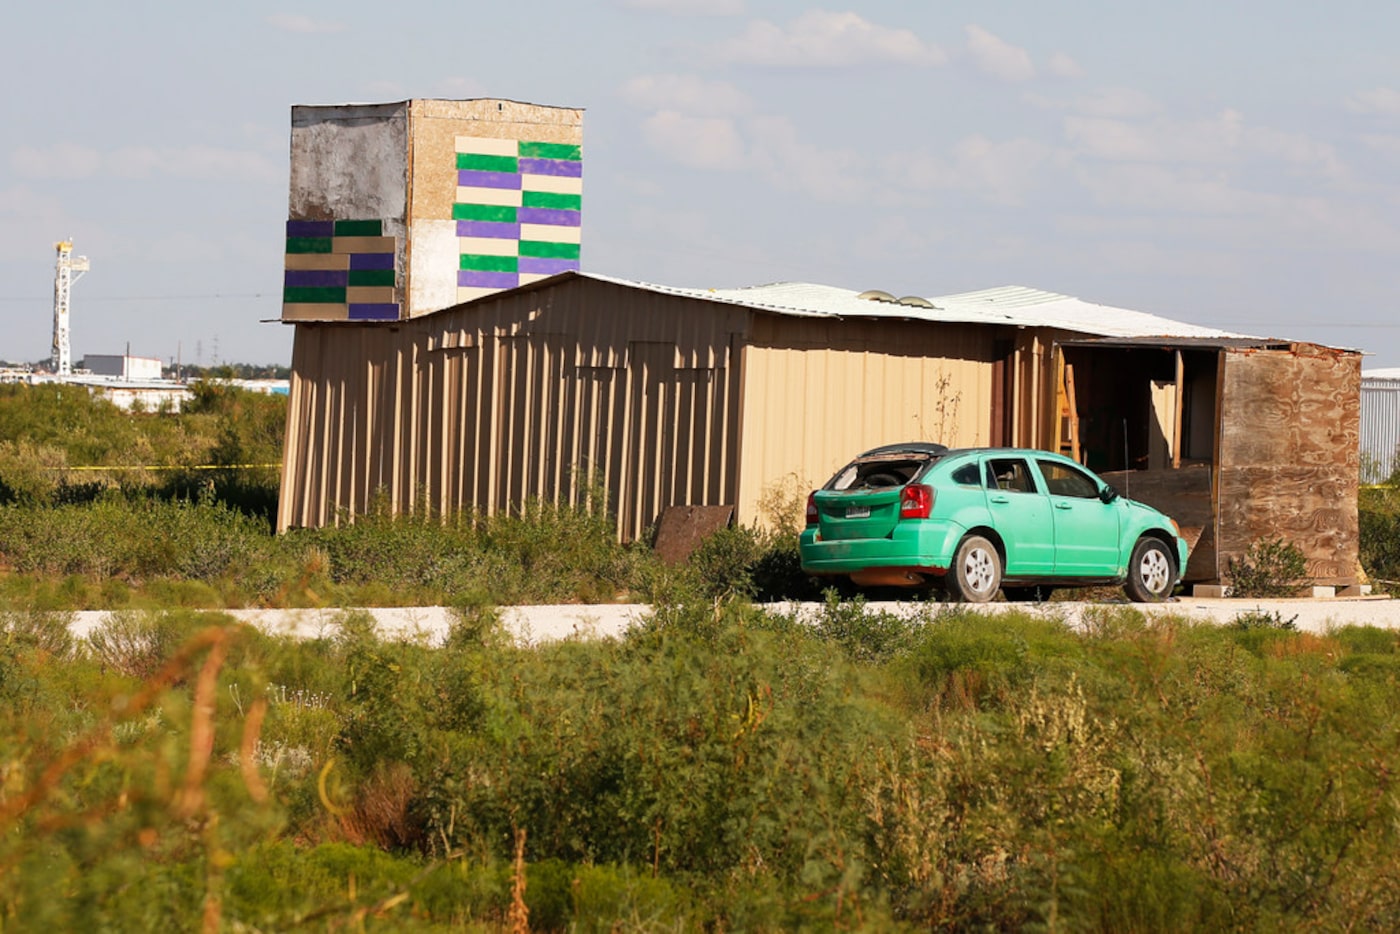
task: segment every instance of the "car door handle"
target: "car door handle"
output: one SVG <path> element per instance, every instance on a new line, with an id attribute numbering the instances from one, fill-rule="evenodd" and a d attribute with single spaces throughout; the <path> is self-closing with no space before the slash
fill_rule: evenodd
<path id="1" fill-rule="evenodd" d="M 1072 504 L 1062 501 L 1058 501 L 1054 503 L 1055 508 L 1063 510 L 1069 510 L 1073 508 Z"/>
<path id="2" fill-rule="evenodd" d="M 992 503 L 1004 504 L 1009 502 L 1009 498 L 1004 495 L 993 495 L 988 498 Z"/>

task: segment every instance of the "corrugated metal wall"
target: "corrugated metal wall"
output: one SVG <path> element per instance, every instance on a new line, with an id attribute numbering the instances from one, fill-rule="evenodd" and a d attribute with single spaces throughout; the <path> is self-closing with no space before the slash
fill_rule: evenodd
<path id="1" fill-rule="evenodd" d="M 397 511 L 511 510 L 532 497 L 575 504 L 587 496 L 591 477 L 606 491 L 623 539 L 639 538 L 667 505 L 736 505 L 741 523 L 761 522 L 760 500 L 777 485 L 805 493 L 861 449 L 898 440 L 928 439 L 959 447 L 990 443 L 995 395 L 1009 408 L 1014 438 L 1022 444 L 1044 445 L 1054 401 L 1052 343 L 1036 333 L 982 325 L 784 316 L 579 277 L 388 326 L 297 325 L 278 528 L 325 525 L 365 510 L 378 493 Z M 998 354 L 1004 363 L 1006 384 L 993 393 Z"/>
<path id="2" fill-rule="evenodd" d="M 1400 380 L 1369 378 L 1363 375 L 1361 383 L 1360 425 L 1360 448 L 1362 459 L 1363 482 L 1376 483 L 1386 480 L 1400 467 L 1400 461 L 1397 457 L 1397 448 L 1400 444 Z"/>
<path id="3" fill-rule="evenodd" d="M 639 538 L 667 504 L 733 504 L 737 492 L 738 365 L 730 350 L 747 325 L 748 311 L 580 279 L 558 287 L 522 292 L 391 327 L 299 325 L 295 340 L 279 528 L 337 522 L 339 512 L 361 513 L 378 492 L 399 512 L 426 506 L 443 512 L 470 509 L 489 514 L 517 507 L 532 497 L 573 504 L 586 497 L 593 479 L 607 491 L 623 539 Z"/>
<path id="4" fill-rule="evenodd" d="M 803 490 L 817 487 L 855 454 L 880 444 L 922 439 L 959 447 L 988 443 L 991 415 L 994 329 L 972 325 L 933 325 L 908 322 L 812 319 L 763 316 L 756 319 L 752 344 L 746 350 L 738 513 L 742 522 L 762 521 L 758 504 L 767 492 L 786 482 Z"/>

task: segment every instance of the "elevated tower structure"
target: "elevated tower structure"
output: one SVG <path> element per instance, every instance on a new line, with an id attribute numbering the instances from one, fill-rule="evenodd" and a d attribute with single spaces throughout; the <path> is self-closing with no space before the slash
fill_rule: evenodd
<path id="1" fill-rule="evenodd" d="M 73 243 L 69 240 L 56 242 L 56 260 L 54 294 L 54 314 L 51 363 L 54 373 L 60 376 L 71 375 L 70 315 L 71 285 L 89 269 L 89 260 L 85 257 L 72 255 Z"/>

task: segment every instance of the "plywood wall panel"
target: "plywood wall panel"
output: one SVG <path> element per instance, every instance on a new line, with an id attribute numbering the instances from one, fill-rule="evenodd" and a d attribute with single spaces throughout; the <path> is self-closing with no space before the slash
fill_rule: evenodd
<path id="1" fill-rule="evenodd" d="M 1294 544 L 1305 554 L 1311 574 L 1320 579 L 1351 580 L 1359 573 L 1358 511 L 1360 355 L 1303 345 L 1298 350 L 1236 351 L 1225 353 L 1222 371 L 1220 473 L 1218 496 L 1220 565 L 1223 573 L 1230 559 L 1242 557 L 1254 542 L 1277 539 Z"/>

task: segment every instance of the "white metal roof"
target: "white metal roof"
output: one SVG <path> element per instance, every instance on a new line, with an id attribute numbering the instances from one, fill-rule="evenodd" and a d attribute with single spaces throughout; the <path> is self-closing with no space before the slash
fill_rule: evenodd
<path id="1" fill-rule="evenodd" d="M 733 289 L 707 289 L 666 286 L 584 272 L 575 275 L 660 293 L 741 305 L 784 315 L 822 317 L 857 317 L 1049 327 L 1100 337 L 1153 337 L 1238 338 L 1246 335 L 1185 323 L 1141 312 L 1088 302 L 1077 298 L 1029 288 L 1013 286 L 925 298 L 930 307 L 864 298 L 852 290 L 818 284 L 787 282 Z"/>
<path id="2" fill-rule="evenodd" d="M 1400 368 L 1377 368 L 1373 369 L 1363 369 L 1361 377 L 1365 380 L 1400 380 Z"/>

